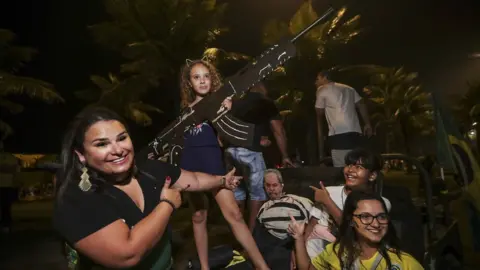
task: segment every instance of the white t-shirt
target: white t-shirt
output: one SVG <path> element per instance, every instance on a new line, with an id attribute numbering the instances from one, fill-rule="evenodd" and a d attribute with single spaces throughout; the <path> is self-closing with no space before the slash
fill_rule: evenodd
<path id="1" fill-rule="evenodd" d="M 326 187 L 326 188 L 335 204 L 339 209 L 343 211 L 345 203 L 347 196 L 344 191 L 344 185 L 340 186 L 330 186 Z M 328 243 L 321 239 L 309 239 L 306 245 L 308 253 L 311 259 L 312 259 L 322 252 L 325 247 Z M 329 227 L 329 215 L 325 210 L 314 207 L 311 212 L 312 216 L 318 219 L 317 226 Z M 382 197 L 385 203 L 388 213 L 391 209 L 391 205 L 390 201 L 386 198 Z"/>
<path id="2" fill-rule="evenodd" d="M 321 86 L 317 90 L 315 107 L 318 108 L 325 109 L 325 113 L 329 128 L 329 136 L 351 132 L 355 132 L 362 133 L 356 109 L 356 103 L 360 101 L 361 99 L 360 95 L 350 86 L 338 83 L 332 82 Z"/>

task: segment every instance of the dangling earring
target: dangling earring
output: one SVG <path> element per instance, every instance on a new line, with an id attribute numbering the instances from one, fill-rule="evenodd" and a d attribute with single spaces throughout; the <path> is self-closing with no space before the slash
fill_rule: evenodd
<path id="1" fill-rule="evenodd" d="M 81 180 L 78 185 L 81 190 L 85 192 L 89 190 L 92 186 L 92 184 L 89 179 L 88 171 L 87 167 L 84 166 L 82 169 Z"/>

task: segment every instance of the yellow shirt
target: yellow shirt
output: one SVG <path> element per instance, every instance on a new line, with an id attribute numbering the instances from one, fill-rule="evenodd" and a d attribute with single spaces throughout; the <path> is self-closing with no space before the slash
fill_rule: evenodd
<path id="1" fill-rule="evenodd" d="M 312 263 L 315 268 L 318 269 L 342 270 L 340 266 L 340 262 L 336 254 L 333 250 L 333 242 L 326 247 L 324 251 L 314 258 L 312 259 Z M 424 269 L 420 263 L 414 258 L 410 255 L 401 251 L 400 259 L 396 254 L 392 252 L 388 251 L 392 266 L 390 270 L 420 270 Z M 375 259 L 381 255 L 377 252 L 372 258 L 360 261 L 360 270 L 371 270 L 375 263 Z M 380 270 L 384 270 L 388 267 L 385 259 L 381 259 L 380 264 L 374 269 Z"/>

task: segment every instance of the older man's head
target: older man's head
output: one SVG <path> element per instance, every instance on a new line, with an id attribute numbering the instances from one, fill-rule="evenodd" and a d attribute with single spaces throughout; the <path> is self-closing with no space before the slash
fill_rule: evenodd
<path id="1" fill-rule="evenodd" d="M 274 200 L 279 199 L 283 194 L 283 179 L 281 174 L 279 170 L 273 169 L 269 169 L 264 172 L 264 187 L 269 197 L 269 199 Z"/>

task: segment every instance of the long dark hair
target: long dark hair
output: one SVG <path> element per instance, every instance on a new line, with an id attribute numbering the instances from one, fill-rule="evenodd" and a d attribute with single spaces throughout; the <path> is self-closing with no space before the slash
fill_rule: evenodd
<path id="1" fill-rule="evenodd" d="M 335 242 L 333 247 L 340 262 L 341 269 L 351 269 L 355 261 L 360 255 L 360 251 L 357 247 L 357 236 L 353 226 L 354 222 L 353 217 L 354 212 L 357 208 L 359 202 L 365 200 L 375 200 L 380 202 L 385 212 L 387 212 L 387 208 L 382 197 L 372 192 L 360 191 L 352 191 L 348 196 L 345 203 L 342 218 L 342 222 L 339 229 L 339 234 Z M 391 221 L 389 220 L 386 234 L 379 243 L 378 251 L 386 261 L 387 265 L 387 269 L 391 269 L 391 260 L 387 251 L 394 252 L 400 257 L 399 239 L 396 234 L 395 229 Z M 338 252 L 336 248 L 338 245 Z"/>
<path id="2" fill-rule="evenodd" d="M 80 181 L 81 170 L 83 166 L 75 151 L 84 152 L 83 144 L 87 130 L 94 124 L 100 121 L 117 121 L 124 125 L 128 132 L 128 128 L 125 121 L 116 113 L 108 109 L 102 107 L 92 106 L 85 109 L 78 114 L 71 123 L 67 131 L 64 136 L 62 144 L 62 148 L 60 157 L 61 167 L 57 175 L 57 183 L 58 187 L 57 192 L 57 200 L 61 200 L 67 188 L 72 185 L 77 185 Z M 99 172 L 92 168 L 88 167 L 88 172 L 92 185 L 91 192 L 100 191 L 106 182 L 105 177 Z"/>

